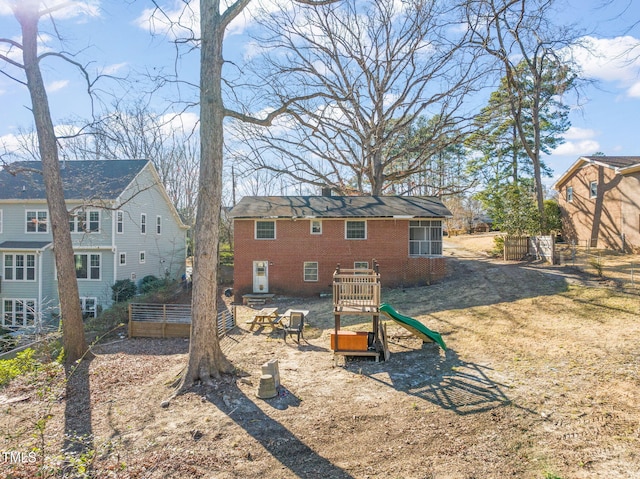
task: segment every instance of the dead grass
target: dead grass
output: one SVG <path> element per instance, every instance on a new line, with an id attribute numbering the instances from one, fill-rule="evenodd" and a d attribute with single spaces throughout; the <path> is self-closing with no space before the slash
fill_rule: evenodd
<path id="1" fill-rule="evenodd" d="M 568 269 L 495 261 L 465 247 L 451 250 L 450 277 L 430 287 L 383 291 L 383 299 L 443 335 L 450 349 L 445 353 L 431 343 L 425 345 L 389 320 L 392 354 L 390 362 L 350 361 L 335 366 L 328 342 L 332 326 L 331 299 L 279 299 L 276 305 L 282 309 L 296 306 L 311 310 L 305 343 L 283 342 L 279 335 L 266 330 L 249 332 L 245 323 L 252 311 L 240 307 L 240 328 L 224 340 L 225 351 L 242 374 L 227 378 L 212 389 L 197 388 L 173 401 L 166 410 L 159 405 L 171 392 L 169 385 L 185 363 L 187 342 L 179 340 L 126 340 L 99 347 L 84 376 L 70 387 L 55 383 L 53 404 L 40 398 L 44 378 L 25 378 L 0 391 L 4 398 L 0 451 L 28 451 L 37 443 L 32 426 L 47 404 L 52 404 L 44 454 L 37 456 L 55 467 L 66 433 L 80 429 L 91 436 L 89 447 L 97 452 L 91 462 L 95 477 L 140 478 L 343 478 L 347 479 L 504 478 L 640 478 L 640 346 L 639 297 L 616 291 Z M 261 365 L 273 357 L 279 359 L 282 388 L 277 398 L 262 401 L 256 397 Z M 10 477 L 35 477 L 37 464 L 5 464 Z M 347 328 L 366 329 L 369 323 L 363 318 L 351 317 L 342 322 Z M 8 399 L 23 396 L 29 399 L 8 404 Z"/>

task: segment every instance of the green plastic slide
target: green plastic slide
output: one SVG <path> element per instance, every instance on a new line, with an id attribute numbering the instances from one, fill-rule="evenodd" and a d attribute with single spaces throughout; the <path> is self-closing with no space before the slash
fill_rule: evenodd
<path id="1" fill-rule="evenodd" d="M 440 345 L 440 346 L 445 352 L 447 349 L 446 345 L 440 334 L 429 329 L 417 320 L 400 314 L 390 305 L 386 303 L 382 303 L 379 309 L 393 320 L 394 320 L 413 334 L 424 341 L 433 341 Z"/>

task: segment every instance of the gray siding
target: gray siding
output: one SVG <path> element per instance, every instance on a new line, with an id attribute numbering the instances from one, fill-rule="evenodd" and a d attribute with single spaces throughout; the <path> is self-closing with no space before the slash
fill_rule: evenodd
<path id="1" fill-rule="evenodd" d="M 146 275 L 179 280 L 185 269 L 186 243 L 186 231 L 153 172 L 152 165 L 148 163 L 115 203 L 110 201 L 104 208 L 86 207 L 87 211 L 100 210 L 100 228 L 98 232 L 72 231 L 71 235 L 76 254 L 97 254 L 100 258 L 100 280 L 78 279 L 80 297 L 96 298 L 98 304 L 102 309 L 111 305 L 112 287 L 116 280 L 135 277 L 137 283 Z M 4 254 L 36 254 L 36 281 L 6 281 L 3 277 L 0 295 L 0 313 L 5 299 L 34 299 L 45 318 L 58 311 L 57 280 L 53 250 L 49 247 L 41 253 L 34 251 L 0 251 L 1 270 L 0 276 L 4 276 Z M 8 241 L 52 242 L 50 229 L 45 233 L 27 233 L 26 228 L 26 212 L 32 210 L 47 210 L 46 202 L 42 200 L 1 200 L 0 205 L 2 212 L 2 228 L 0 232 L 0 243 Z M 146 234 L 141 234 L 140 220 L 143 213 L 147 216 Z M 122 233 L 117 232 L 117 211 L 122 211 Z M 161 219 L 161 234 L 156 233 L 156 219 L 159 215 Z M 69 210 L 82 206 L 80 202 L 69 202 Z M 120 265 L 120 253 L 126 254 L 126 264 Z M 145 262 L 140 264 L 139 257 L 141 251 L 145 251 Z"/>

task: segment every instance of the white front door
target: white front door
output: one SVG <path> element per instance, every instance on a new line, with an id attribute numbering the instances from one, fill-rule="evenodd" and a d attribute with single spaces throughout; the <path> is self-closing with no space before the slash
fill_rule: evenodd
<path id="1" fill-rule="evenodd" d="M 253 261 L 253 293 L 268 293 L 268 261 Z"/>

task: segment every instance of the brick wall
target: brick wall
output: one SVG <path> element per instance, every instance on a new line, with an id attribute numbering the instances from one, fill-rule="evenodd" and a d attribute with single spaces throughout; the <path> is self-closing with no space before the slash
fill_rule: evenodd
<path id="1" fill-rule="evenodd" d="M 625 250 L 634 250 L 640 247 L 640 182 L 637 174 L 628 176 L 617 175 L 614 170 L 597 165 L 587 165 L 576 172 L 561 188 L 559 195 L 559 204 L 563 213 L 563 235 L 569 241 L 574 241 L 581 246 L 587 246 L 620 250 L 623 246 L 623 234 Z M 590 184 L 593 180 L 598 182 L 598 198 L 590 198 Z M 566 197 L 567 187 L 573 187 L 573 201 L 568 203 Z"/>
<path id="2" fill-rule="evenodd" d="M 353 268 L 356 261 L 368 262 L 371 268 L 373 258 L 377 260 L 380 267 L 382 287 L 407 286 L 432 283 L 446 274 L 446 260 L 442 257 L 428 257 L 410 258 L 408 254 L 409 244 L 409 220 L 367 220 L 367 240 L 345 240 L 345 220 L 322 220 L 322 235 L 311 235 L 309 220 L 276 220 L 276 240 L 254 240 L 254 220 L 234 220 L 234 290 L 238 301 L 243 294 L 253 292 L 253 261 L 267 261 L 268 265 L 269 292 L 278 294 L 311 295 L 331 291 L 332 276 L 338 262 L 343 268 Z M 318 282 L 304 282 L 303 262 L 318 262 Z"/>

